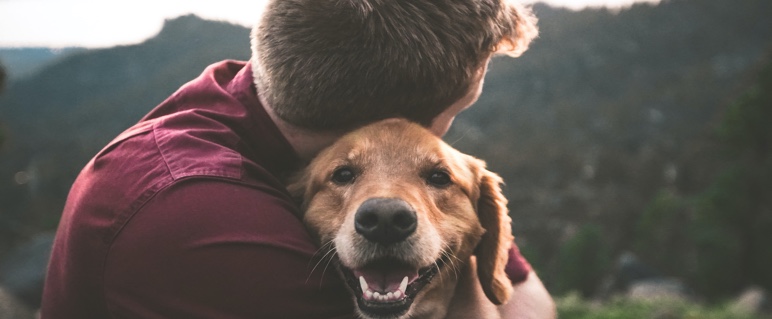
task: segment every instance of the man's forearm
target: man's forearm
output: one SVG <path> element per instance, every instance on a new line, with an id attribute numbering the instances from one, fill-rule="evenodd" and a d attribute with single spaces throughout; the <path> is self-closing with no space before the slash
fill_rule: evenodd
<path id="1" fill-rule="evenodd" d="M 509 301 L 504 305 L 498 307 L 501 318 L 512 319 L 553 319 L 557 317 L 554 301 L 535 272 L 531 271 L 525 281 L 514 286 L 514 291 Z"/>
<path id="2" fill-rule="evenodd" d="M 494 318 L 517 319 L 553 319 L 557 317 L 555 305 L 550 295 L 536 274 L 531 270 L 524 281 L 514 285 L 514 289 L 511 297 L 507 303 L 498 307 L 492 304 L 485 295 L 479 283 L 476 270 L 476 260 L 472 258 L 469 264 L 462 270 L 454 298 L 451 302 L 446 319 L 465 318 L 482 318 L 489 319 Z"/>

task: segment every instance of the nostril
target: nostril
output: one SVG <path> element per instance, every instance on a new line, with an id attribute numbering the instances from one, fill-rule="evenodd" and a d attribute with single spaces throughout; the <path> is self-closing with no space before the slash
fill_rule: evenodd
<path id="1" fill-rule="evenodd" d="M 356 215 L 356 219 L 355 221 L 357 228 L 368 229 L 372 229 L 377 227 L 379 222 L 379 218 L 377 213 L 373 211 L 363 211 Z"/>
<path id="2" fill-rule="evenodd" d="M 402 211 L 397 214 L 393 217 L 392 222 L 395 228 L 402 230 L 409 230 L 416 226 L 416 220 L 414 214 L 406 211 Z"/>

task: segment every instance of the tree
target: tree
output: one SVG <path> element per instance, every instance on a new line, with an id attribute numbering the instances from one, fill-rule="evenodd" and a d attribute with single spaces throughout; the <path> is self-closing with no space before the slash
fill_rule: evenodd
<path id="1" fill-rule="evenodd" d="M 0 65 L 0 92 L 1 94 L 5 86 L 6 78 L 6 74 L 3 66 L 1 62 Z M 0 148 L 3 144 L 5 139 L 5 135 L 3 129 L 2 123 L 0 123 Z"/>
<path id="2" fill-rule="evenodd" d="M 757 81 L 727 112 L 719 132 L 733 163 L 731 168 L 738 176 L 738 185 L 732 190 L 742 202 L 728 202 L 735 205 L 727 208 L 735 211 L 737 215 L 736 225 L 743 228 L 741 237 L 744 242 L 742 261 L 747 268 L 747 280 L 762 284 L 768 289 L 772 288 L 772 277 L 767 271 L 772 268 L 772 251 L 765 245 L 772 242 L 772 200 L 769 196 L 772 192 L 772 157 L 770 153 L 772 146 L 772 93 L 772 56 L 760 73 Z"/>
<path id="3" fill-rule="evenodd" d="M 556 293 L 561 294 L 576 290 L 586 297 L 593 294 L 604 276 L 611 266 L 611 258 L 607 244 L 604 240 L 599 226 L 592 224 L 584 224 L 560 249 L 558 256 L 558 268 L 555 285 Z"/>
<path id="4" fill-rule="evenodd" d="M 713 298 L 725 297 L 751 285 L 759 285 L 767 289 L 772 289 L 772 251 L 767 245 L 772 242 L 772 167 L 772 124 L 772 54 L 752 86 L 723 112 L 716 136 L 711 142 L 711 148 L 703 157 L 715 158 L 719 164 L 715 172 L 698 191 L 690 195 L 683 195 L 672 189 L 663 190 L 650 203 L 638 219 L 634 247 L 637 254 L 665 273 L 688 279 L 690 285 L 703 295 Z"/>
<path id="5" fill-rule="evenodd" d="M 772 124 L 772 56 L 761 70 L 755 84 L 733 104 L 727 109 L 718 132 L 725 152 L 728 167 L 721 172 L 707 191 L 697 198 L 692 234 L 695 245 L 697 262 L 696 281 L 706 293 L 715 295 L 742 288 L 747 285 L 759 285 L 772 290 L 772 250 L 767 245 L 772 242 L 772 185 Z"/>

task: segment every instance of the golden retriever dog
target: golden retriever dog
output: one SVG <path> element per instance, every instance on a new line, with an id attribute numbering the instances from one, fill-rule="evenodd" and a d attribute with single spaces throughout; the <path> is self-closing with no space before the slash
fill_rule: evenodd
<path id="1" fill-rule="evenodd" d="M 506 201 L 500 190 L 501 177 L 485 169 L 484 162 L 455 150 L 422 126 L 400 119 L 389 119 L 363 127 L 344 136 L 317 156 L 288 189 L 301 200 L 305 223 L 321 247 L 320 255 L 330 258 L 350 288 L 362 318 L 444 318 L 448 316 L 491 318 L 498 317 L 495 306 L 507 302 L 513 288 L 504 270 L 513 239 Z M 469 306 L 481 304 L 473 301 L 484 294 L 485 307 L 470 310 Z"/>

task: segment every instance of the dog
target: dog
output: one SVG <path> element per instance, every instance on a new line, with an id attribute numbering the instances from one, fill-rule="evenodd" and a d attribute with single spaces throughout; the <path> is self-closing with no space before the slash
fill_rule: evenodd
<path id="1" fill-rule="evenodd" d="M 406 318 L 444 318 L 448 316 L 491 318 L 498 316 L 495 307 L 509 300 L 513 287 L 504 270 L 508 260 L 508 253 L 514 238 L 511 234 L 511 220 L 500 187 L 503 179 L 487 170 L 483 161 L 457 151 L 420 125 L 401 119 L 388 119 L 366 126 L 345 135 L 318 155 L 287 189 L 300 200 L 304 223 L 321 248 L 320 254 L 332 259 L 355 299 L 358 314 L 365 319 Z M 478 297 L 486 303 L 482 308 L 473 300 Z"/>

